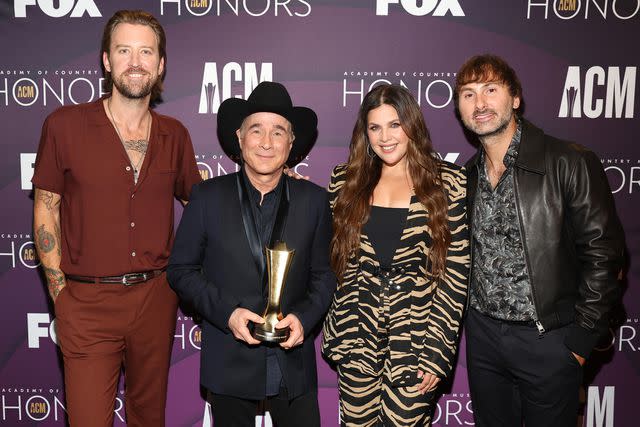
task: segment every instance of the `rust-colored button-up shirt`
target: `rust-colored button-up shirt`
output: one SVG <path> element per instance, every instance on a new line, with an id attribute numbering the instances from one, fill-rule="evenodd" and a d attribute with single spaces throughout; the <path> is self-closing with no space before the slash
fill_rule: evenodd
<path id="1" fill-rule="evenodd" d="M 62 271 L 67 274 L 93 276 L 108 276 L 164 268 L 167 263 L 173 241 L 174 207 L 175 197 L 188 201 L 192 185 L 201 181 L 189 133 L 178 120 L 152 112 L 152 123 L 148 149 L 140 171 L 138 183 L 134 184 L 133 171 L 126 152 L 99 99 L 93 103 L 62 107 L 48 116 L 44 123 L 32 181 L 35 187 L 61 195 Z"/>

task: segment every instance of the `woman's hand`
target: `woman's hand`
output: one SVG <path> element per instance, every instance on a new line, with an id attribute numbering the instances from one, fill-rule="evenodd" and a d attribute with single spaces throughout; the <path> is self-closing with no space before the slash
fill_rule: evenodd
<path id="1" fill-rule="evenodd" d="M 295 169 L 289 168 L 285 166 L 283 173 L 292 178 L 299 179 L 309 180 L 311 178 L 308 176 L 304 176 L 296 172 Z"/>
<path id="2" fill-rule="evenodd" d="M 437 386 L 440 381 L 440 378 L 433 374 L 428 372 L 424 372 L 419 370 L 418 373 L 418 379 L 422 378 L 422 382 L 416 386 L 418 390 L 421 394 L 425 394 L 427 392 L 433 391 Z"/>

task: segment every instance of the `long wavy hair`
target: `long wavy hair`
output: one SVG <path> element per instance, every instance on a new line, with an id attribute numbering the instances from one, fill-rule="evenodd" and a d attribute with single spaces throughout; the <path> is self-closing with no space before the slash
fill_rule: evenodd
<path id="1" fill-rule="evenodd" d="M 408 173 L 413 183 L 416 196 L 428 212 L 428 225 L 432 242 L 428 256 L 427 270 L 431 275 L 440 276 L 444 273 L 447 250 L 451 235 L 448 225 L 447 208 L 447 198 L 443 187 L 438 163 L 420 107 L 408 90 L 400 86 L 384 84 L 374 88 L 365 96 L 359 111 L 351 139 L 345 182 L 336 199 L 333 212 L 333 224 L 334 232 L 331 244 L 331 264 L 338 277 L 342 278 L 346 270 L 349 258 L 357 254 L 359 250 L 362 225 L 368 221 L 373 192 L 381 176 L 382 162 L 378 156 L 370 156 L 367 150 L 370 143 L 367 133 L 369 112 L 385 104 L 392 106 L 397 112 L 401 127 L 410 140 L 406 154 Z"/>

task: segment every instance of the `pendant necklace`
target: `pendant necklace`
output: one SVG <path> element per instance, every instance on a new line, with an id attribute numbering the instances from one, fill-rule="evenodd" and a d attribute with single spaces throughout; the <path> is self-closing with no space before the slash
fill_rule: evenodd
<path id="1" fill-rule="evenodd" d="M 129 162 L 133 170 L 134 185 L 137 184 L 139 176 L 140 168 L 146 155 L 146 147 L 137 163 L 134 165 L 129 154 L 124 140 L 120 132 L 110 108 L 110 102 L 111 98 L 107 98 L 107 108 L 112 123 L 114 127 L 127 156 L 129 158 Z M 149 119 L 147 124 L 146 139 L 146 143 L 148 144 L 150 133 L 151 119 Z M 143 140 L 139 140 L 135 142 L 140 142 Z"/>

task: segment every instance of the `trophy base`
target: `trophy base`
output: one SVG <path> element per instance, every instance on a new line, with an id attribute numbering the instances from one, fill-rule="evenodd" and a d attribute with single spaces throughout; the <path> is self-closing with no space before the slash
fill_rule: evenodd
<path id="1" fill-rule="evenodd" d="M 286 341 L 289 337 L 289 328 L 284 328 L 280 329 L 276 328 L 272 331 L 263 329 L 262 324 L 256 324 L 252 333 L 253 337 L 258 340 L 264 342 L 278 343 Z"/>

